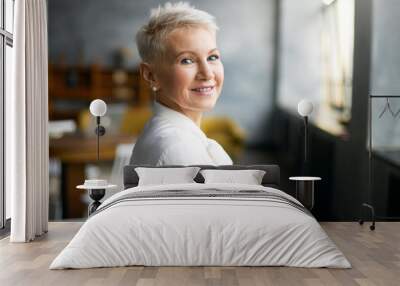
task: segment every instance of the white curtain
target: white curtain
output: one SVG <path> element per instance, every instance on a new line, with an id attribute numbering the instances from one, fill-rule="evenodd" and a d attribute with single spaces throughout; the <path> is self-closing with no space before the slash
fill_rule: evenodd
<path id="1" fill-rule="evenodd" d="M 6 187 L 11 188 L 11 233 L 10 242 L 28 242 L 48 231 L 48 225 L 48 94 L 48 60 L 47 37 L 47 15 L 46 0 L 19 0 L 15 2 L 14 43 L 15 62 L 14 73 L 14 94 L 6 100 L 6 162 L 8 170 L 6 176 Z"/>

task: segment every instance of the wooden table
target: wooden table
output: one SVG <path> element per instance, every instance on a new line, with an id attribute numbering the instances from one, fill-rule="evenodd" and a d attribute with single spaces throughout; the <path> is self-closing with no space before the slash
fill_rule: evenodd
<path id="1" fill-rule="evenodd" d="M 50 158 L 61 160 L 62 170 L 61 181 L 62 213 L 63 218 L 81 218 L 86 215 L 87 207 L 81 200 L 82 191 L 76 190 L 76 186 L 84 183 L 85 175 L 85 165 L 89 163 L 97 163 L 97 139 L 95 136 L 91 137 L 84 136 L 80 134 L 75 134 L 56 138 L 51 138 L 49 144 L 49 152 Z M 114 160 L 116 148 L 119 144 L 130 143 L 134 142 L 134 136 L 129 135 L 107 135 L 100 138 L 100 162 L 110 162 Z"/>

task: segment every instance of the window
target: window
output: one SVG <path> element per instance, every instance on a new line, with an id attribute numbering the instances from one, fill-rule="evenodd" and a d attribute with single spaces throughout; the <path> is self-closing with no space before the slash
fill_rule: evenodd
<path id="1" fill-rule="evenodd" d="M 351 117 L 352 88 L 353 84 L 353 58 L 355 11 L 355 0 L 322 0 L 318 1 L 282 1 L 279 27 L 280 39 L 279 45 L 280 49 L 279 70 L 277 85 L 277 102 L 279 107 L 297 115 L 297 105 L 304 97 L 312 101 L 314 105 L 314 110 L 310 118 L 313 123 L 326 132 L 339 136 L 347 136 L 347 125 Z"/>
<path id="2" fill-rule="evenodd" d="M 14 61 L 12 55 L 13 40 L 14 4 L 14 0 L 0 0 L 0 76 L 0 228 L 4 228 L 6 224 L 6 220 L 10 217 L 10 194 L 6 192 L 5 185 L 5 121 L 4 123 L 5 115 L 5 100 L 9 93 L 11 93 L 11 70 L 13 67 Z"/>
<path id="3" fill-rule="evenodd" d="M 321 53 L 323 65 L 322 71 L 324 104 L 330 109 L 336 111 L 338 121 L 345 123 L 349 122 L 351 115 L 352 85 L 353 85 L 353 60 L 354 38 L 355 2 L 348 0 L 324 0 L 325 5 L 322 14 L 321 49 Z"/>

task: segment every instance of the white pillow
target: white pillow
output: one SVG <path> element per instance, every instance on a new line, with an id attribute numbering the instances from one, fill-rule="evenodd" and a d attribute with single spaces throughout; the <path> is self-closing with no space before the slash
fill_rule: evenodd
<path id="1" fill-rule="evenodd" d="M 193 167 L 171 168 L 156 168 L 137 167 L 135 170 L 139 177 L 138 186 L 153 185 L 176 184 L 191 183 L 195 183 L 194 179 L 200 169 L 199 167 Z"/>
<path id="2" fill-rule="evenodd" d="M 266 172 L 262 170 L 227 170 L 211 169 L 201 170 L 200 172 L 204 178 L 206 183 L 229 183 L 244 184 L 257 185 L 261 185 L 264 176 Z"/>

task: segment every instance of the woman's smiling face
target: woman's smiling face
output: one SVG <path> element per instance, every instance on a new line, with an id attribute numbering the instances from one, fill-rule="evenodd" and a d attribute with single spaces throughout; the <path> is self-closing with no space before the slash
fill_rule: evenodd
<path id="1" fill-rule="evenodd" d="M 215 32 L 210 31 L 204 28 L 189 27 L 176 29 L 168 35 L 165 44 L 165 54 L 164 59 L 155 66 L 155 77 L 158 90 L 157 97 L 159 101 L 187 115 L 211 110 L 214 106 L 220 94 L 222 88 L 224 76 L 224 72 L 222 63 L 220 59 L 220 54 L 217 48 Z"/>

